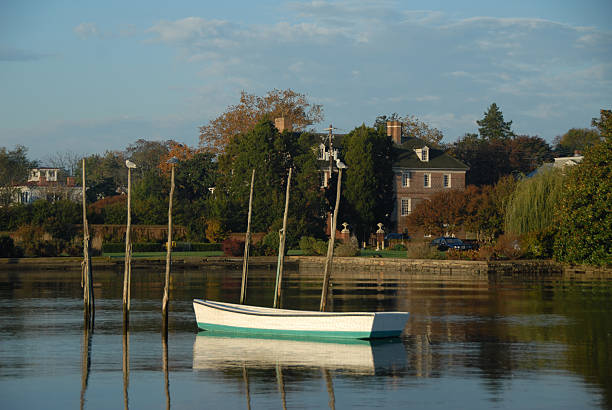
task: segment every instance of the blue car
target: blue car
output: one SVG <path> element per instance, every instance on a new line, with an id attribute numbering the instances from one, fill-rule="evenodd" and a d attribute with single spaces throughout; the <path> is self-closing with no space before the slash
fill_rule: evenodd
<path id="1" fill-rule="evenodd" d="M 445 251 L 449 249 L 464 250 L 470 250 L 475 248 L 472 244 L 466 243 L 461 240 L 457 238 L 451 237 L 439 237 L 430 242 L 430 246 L 435 247 L 441 251 Z"/>

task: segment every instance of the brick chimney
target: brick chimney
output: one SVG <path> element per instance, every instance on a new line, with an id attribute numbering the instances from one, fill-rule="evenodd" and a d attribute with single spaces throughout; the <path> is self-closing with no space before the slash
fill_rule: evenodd
<path id="1" fill-rule="evenodd" d="M 394 143 L 397 144 L 401 144 L 402 142 L 402 123 L 399 121 L 387 121 L 386 125 L 387 127 L 387 136 L 391 136 Z"/>
<path id="2" fill-rule="evenodd" d="M 275 126 L 281 134 L 284 130 L 292 131 L 292 127 L 287 119 L 283 117 L 280 117 L 275 119 Z"/>

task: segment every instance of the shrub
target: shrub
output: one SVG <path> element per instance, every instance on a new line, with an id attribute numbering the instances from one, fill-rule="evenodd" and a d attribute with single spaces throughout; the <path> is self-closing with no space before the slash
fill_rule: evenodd
<path id="1" fill-rule="evenodd" d="M 303 253 L 303 255 L 320 255 L 318 256 L 326 255 L 327 251 L 327 241 L 319 240 L 313 237 L 307 236 L 303 236 L 299 242 L 299 246 Z"/>
<path id="2" fill-rule="evenodd" d="M 520 245 L 520 241 L 518 237 L 514 235 L 508 234 L 504 234 L 499 237 L 493 247 L 494 257 L 496 259 L 502 260 L 505 259 L 517 259 L 523 256 L 524 253 Z"/>
<path id="3" fill-rule="evenodd" d="M 533 232 L 523 236 L 521 239 L 521 246 L 527 258 L 551 258 L 553 254 L 555 237 L 556 235 L 556 229 L 548 229 L 542 232 Z"/>
<path id="4" fill-rule="evenodd" d="M 410 245 L 407 250 L 407 257 L 411 259 L 433 259 L 437 260 L 446 259 L 446 254 L 435 247 L 431 247 L 426 241 L 421 243 L 415 243 Z"/>
<path id="5" fill-rule="evenodd" d="M 335 247 L 334 252 L 334 256 L 345 257 L 353 257 L 359 255 L 360 251 L 357 239 L 353 235 L 348 242 L 341 243 Z"/>
<path id="6" fill-rule="evenodd" d="M 447 258 L 451 260 L 480 260 L 479 250 L 463 250 L 449 249 L 446 253 Z"/>
<path id="7" fill-rule="evenodd" d="M 15 246 L 13 239 L 7 235 L 2 235 L 0 238 L 0 257 L 7 258 L 14 257 L 18 257 L 22 256 L 23 250 L 19 247 Z"/>
<path id="8" fill-rule="evenodd" d="M 220 243 L 208 243 L 198 242 L 194 242 L 192 243 L 191 244 L 191 251 L 221 251 L 222 249 L 222 244 Z"/>
<path id="9" fill-rule="evenodd" d="M 239 240 L 230 238 L 225 240 L 222 244 L 222 248 L 224 255 L 231 256 L 242 256 L 244 253 L 244 241 Z"/>
<path id="10" fill-rule="evenodd" d="M 403 251 L 407 250 L 407 247 L 404 245 L 400 243 L 396 244 L 391 247 L 391 250 L 398 251 Z"/>
<path id="11" fill-rule="evenodd" d="M 48 240 L 35 240 L 30 242 L 24 243 L 24 252 L 26 257 L 54 257 L 59 255 L 59 251 L 56 243 Z"/>

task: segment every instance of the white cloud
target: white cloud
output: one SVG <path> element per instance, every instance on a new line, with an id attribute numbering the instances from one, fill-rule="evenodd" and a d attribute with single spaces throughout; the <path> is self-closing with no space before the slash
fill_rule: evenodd
<path id="1" fill-rule="evenodd" d="M 95 36 L 99 36 L 99 31 L 97 27 L 96 23 L 88 22 L 83 22 L 76 26 L 73 30 L 77 37 L 84 39 Z"/>

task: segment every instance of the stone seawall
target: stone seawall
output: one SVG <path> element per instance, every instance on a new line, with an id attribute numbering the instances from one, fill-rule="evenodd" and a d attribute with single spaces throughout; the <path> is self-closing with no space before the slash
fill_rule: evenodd
<path id="1" fill-rule="evenodd" d="M 586 266 L 567 266 L 547 260 L 484 261 L 440 260 L 369 258 L 346 258 L 338 257 L 333 260 L 333 272 L 335 277 L 350 275 L 355 272 L 385 273 L 387 277 L 394 272 L 403 277 L 409 276 L 428 277 L 450 277 L 466 279 L 515 278 L 525 278 L 540 279 L 551 278 L 578 279 L 583 278 L 588 280 L 607 279 L 612 279 L 612 269 Z M 321 257 L 289 257 L 288 259 L 297 262 L 301 273 L 310 271 L 319 272 L 323 269 L 325 258 Z"/>
<path id="2" fill-rule="evenodd" d="M 612 279 L 612 269 L 586 266 L 568 266 L 545 260 L 481 261 L 396 259 L 388 258 L 335 257 L 333 263 L 333 274 L 335 278 L 359 276 L 364 277 L 382 275 L 386 278 L 425 278 L 486 279 L 490 280 L 497 278 L 552 279 L 557 278 L 561 279 L 584 280 Z M 0 270 L 70 270 L 81 269 L 81 258 L 6 258 L 0 259 Z M 193 269 L 197 270 L 210 269 L 242 270 L 242 257 L 173 257 L 172 268 L 178 270 Z M 288 256 L 285 260 L 285 271 L 318 277 L 323 270 L 325 258 L 310 256 Z M 123 270 L 124 258 L 95 257 L 92 261 L 93 269 Z M 132 265 L 133 269 L 165 269 L 165 258 L 135 258 Z M 251 269 L 276 270 L 277 257 L 251 257 L 249 265 Z"/>

